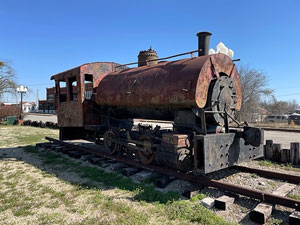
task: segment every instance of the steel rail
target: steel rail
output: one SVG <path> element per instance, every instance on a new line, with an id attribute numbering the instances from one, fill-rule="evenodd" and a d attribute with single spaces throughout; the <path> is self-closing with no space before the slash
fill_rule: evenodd
<path id="1" fill-rule="evenodd" d="M 274 131 L 289 132 L 300 133 L 300 129 L 285 128 L 278 128 L 264 127 L 258 127 L 268 131 Z"/>
<path id="2" fill-rule="evenodd" d="M 121 162 L 132 166 L 157 172 L 168 176 L 172 176 L 180 179 L 188 181 L 194 184 L 202 186 L 213 187 L 234 193 L 260 200 L 260 201 L 272 204 L 276 204 L 284 206 L 295 209 L 300 212 L 300 201 L 293 199 L 263 192 L 240 186 L 234 184 L 230 184 L 220 181 L 190 174 L 183 173 L 173 170 L 153 165 L 145 165 L 139 162 L 124 158 L 117 155 L 112 156 L 110 154 L 80 145 L 76 145 L 55 139 L 54 138 L 46 137 L 46 139 L 54 143 L 55 143 L 76 149 L 103 157 Z"/>
<path id="3" fill-rule="evenodd" d="M 254 173 L 260 176 L 267 178 L 277 179 L 289 182 L 289 183 L 298 184 L 296 185 L 300 184 L 300 176 L 287 174 L 283 173 L 276 172 L 259 169 L 252 168 L 241 166 L 234 166 L 233 169 L 237 169 L 243 172 Z"/>

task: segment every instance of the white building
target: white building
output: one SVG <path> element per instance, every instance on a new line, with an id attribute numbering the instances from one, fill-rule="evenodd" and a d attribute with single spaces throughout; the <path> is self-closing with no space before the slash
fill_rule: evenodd
<path id="1" fill-rule="evenodd" d="M 22 102 L 22 107 L 23 113 L 36 112 L 37 108 L 36 103 L 34 102 Z"/>

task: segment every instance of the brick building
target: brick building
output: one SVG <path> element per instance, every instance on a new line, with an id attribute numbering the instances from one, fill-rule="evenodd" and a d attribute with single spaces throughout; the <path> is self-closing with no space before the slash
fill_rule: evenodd
<path id="1" fill-rule="evenodd" d="M 39 104 L 38 111 L 40 113 L 49 113 L 54 114 L 56 113 L 57 101 L 56 95 L 56 91 L 55 87 L 50 87 L 52 88 L 46 88 L 46 100 L 39 100 Z M 86 96 L 90 99 L 93 92 L 92 84 L 87 84 L 86 87 Z M 77 91 L 78 93 L 77 87 L 73 87 L 73 96 L 75 100 L 77 97 Z M 60 89 L 61 95 L 66 95 L 67 93 L 67 91 L 65 87 L 64 87 Z"/>
<path id="2" fill-rule="evenodd" d="M 39 100 L 38 106 L 39 104 L 38 111 L 40 113 L 54 113 L 55 115 L 56 111 L 55 92 L 56 92 L 55 87 L 51 87 L 53 88 L 46 88 L 46 100 Z"/>

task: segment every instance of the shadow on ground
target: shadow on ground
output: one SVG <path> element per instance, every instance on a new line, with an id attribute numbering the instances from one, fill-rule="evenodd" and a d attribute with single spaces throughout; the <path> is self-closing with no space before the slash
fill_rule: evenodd
<path id="1" fill-rule="evenodd" d="M 148 182 L 134 183 L 131 179 L 114 172 L 109 172 L 99 167 L 84 161 L 71 158 L 63 154 L 37 148 L 33 146 L 21 146 L 23 147 L 11 148 L 0 148 L 0 160 L 5 160 L 7 161 L 16 159 L 29 164 L 40 170 L 52 175 L 62 180 L 84 189 L 92 189 L 111 190 L 117 188 L 135 193 L 133 197 L 124 197 L 139 201 L 166 203 L 170 201 L 179 199 L 179 194 L 175 192 L 162 193 L 156 190 L 153 185 Z M 247 212 L 246 216 L 240 220 L 240 224 L 256 224 L 250 221 L 248 212 L 251 212 L 259 202 L 245 197 L 239 197 L 235 202 L 244 212 Z M 290 212 L 275 208 L 271 216 L 276 220 L 287 218 L 277 224 L 286 224 Z M 232 169 L 226 169 L 209 175 L 209 177 L 214 177 L 214 179 L 221 179 L 231 175 L 239 171 Z M 210 196 L 216 198 L 224 194 L 224 192 L 210 188 L 205 188 L 203 193 L 209 193 Z"/>

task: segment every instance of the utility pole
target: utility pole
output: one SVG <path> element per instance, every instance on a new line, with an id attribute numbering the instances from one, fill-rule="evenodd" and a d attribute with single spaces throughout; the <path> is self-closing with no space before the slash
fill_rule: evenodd
<path id="1" fill-rule="evenodd" d="M 38 112 L 39 104 L 38 106 L 39 100 L 39 89 L 37 89 L 37 93 L 36 102 L 36 110 L 34 111 Z"/>
<path id="2" fill-rule="evenodd" d="M 22 120 L 23 118 L 22 112 L 23 112 L 22 104 L 23 102 L 22 103 L 23 99 L 23 94 L 27 92 L 28 90 L 29 89 L 25 86 L 22 85 L 16 88 L 17 92 L 21 94 L 20 110 L 20 115 L 19 119 Z"/>

